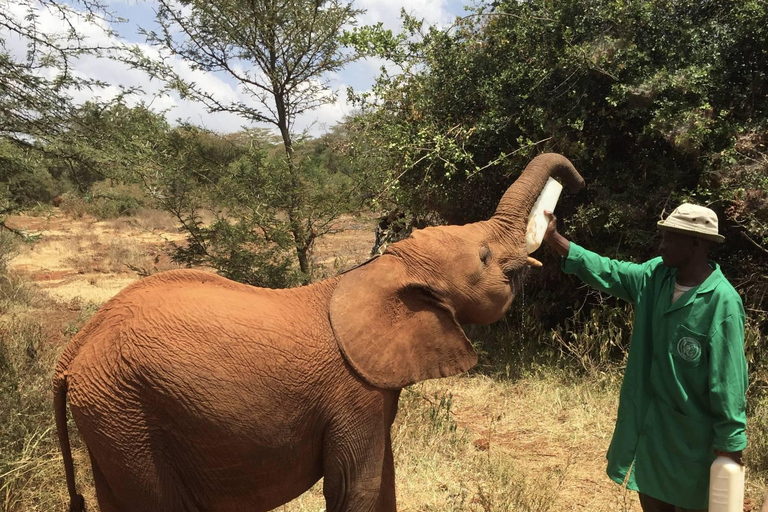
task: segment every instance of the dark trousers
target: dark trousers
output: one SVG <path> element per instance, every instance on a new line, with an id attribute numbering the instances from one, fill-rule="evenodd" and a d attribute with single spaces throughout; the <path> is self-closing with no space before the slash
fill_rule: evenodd
<path id="1" fill-rule="evenodd" d="M 644 512 L 707 512 L 707 509 L 702 509 L 698 510 L 682 508 L 662 501 L 641 493 L 639 495 L 641 507 Z"/>

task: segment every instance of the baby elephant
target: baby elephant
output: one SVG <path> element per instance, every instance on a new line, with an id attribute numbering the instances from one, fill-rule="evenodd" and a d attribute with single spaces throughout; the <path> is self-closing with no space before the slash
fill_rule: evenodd
<path id="1" fill-rule="evenodd" d="M 566 157 L 546 153 L 534 159 L 503 197 L 490 220 L 461 226 L 429 227 L 387 247 L 385 253 L 342 275 L 309 286 L 283 290 L 255 288 L 197 270 L 173 270 L 142 279 L 106 303 L 67 346 L 58 363 L 54 380 L 56 421 L 70 497 L 70 511 L 82 511 L 84 504 L 76 489 L 66 421 L 66 398 L 89 453 L 101 512 L 267 511 L 294 499 L 323 477 L 327 511 L 396 511 L 393 462 L 390 433 L 401 388 L 419 381 L 458 374 L 471 368 L 478 360 L 460 324 L 495 322 L 508 309 L 528 267 L 539 263 L 526 255 L 525 235 L 528 214 L 550 174 L 558 177 L 575 192 L 584 182 Z"/>

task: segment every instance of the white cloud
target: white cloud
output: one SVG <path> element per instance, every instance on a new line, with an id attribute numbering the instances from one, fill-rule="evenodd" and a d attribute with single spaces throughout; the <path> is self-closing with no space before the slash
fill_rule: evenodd
<path id="1" fill-rule="evenodd" d="M 25 30 L 32 32 L 35 27 L 41 33 L 46 34 L 58 40 L 57 42 L 62 48 L 75 47 L 75 43 L 68 43 L 64 37 L 68 28 L 64 21 L 60 12 L 45 8 L 35 3 L 31 5 L 27 2 L 3 2 L 6 10 L 4 15 L 13 20 L 15 24 Z M 90 23 L 85 21 L 76 10 L 71 10 L 68 20 L 76 30 L 80 34 L 86 38 L 86 45 L 91 44 L 92 40 L 105 32 L 107 24 L 101 20 L 95 19 Z M 28 40 L 22 38 L 18 32 L 12 32 L 4 27 L 0 35 L 5 41 L 5 48 L 15 59 L 26 59 Z M 45 51 L 45 46 L 39 46 L 40 50 Z M 34 19 L 34 22 L 27 18 L 31 15 Z"/>
<path id="2" fill-rule="evenodd" d="M 424 20 L 427 24 L 442 25 L 451 20 L 452 16 L 448 9 L 448 0 L 421 0 L 417 1 L 409 0 L 392 0 L 388 1 L 374 0 L 355 0 L 355 7 L 367 10 L 360 18 L 360 23 L 367 24 L 383 23 L 384 28 L 394 30 L 400 27 L 400 15 L 402 8 L 407 13 Z"/>
<path id="3" fill-rule="evenodd" d="M 333 89 L 336 96 L 335 101 L 323 105 L 314 110 L 299 117 L 296 121 L 294 128 L 296 132 L 301 133 L 306 131 L 312 135 L 316 136 L 329 131 L 331 127 L 341 121 L 347 116 L 353 113 L 355 107 L 349 103 L 347 98 L 346 85 L 342 84 Z"/>

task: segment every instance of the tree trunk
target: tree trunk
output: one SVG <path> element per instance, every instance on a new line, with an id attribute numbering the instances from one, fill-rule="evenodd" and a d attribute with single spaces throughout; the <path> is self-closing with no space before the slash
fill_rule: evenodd
<path id="1" fill-rule="evenodd" d="M 305 275 L 308 276 L 310 268 L 310 248 L 306 247 L 307 246 L 299 247 L 298 244 L 296 249 L 298 257 L 300 268 Z M 308 281 L 308 277 L 304 280 Z"/>
<path id="2" fill-rule="evenodd" d="M 290 177 L 291 189 L 289 193 L 288 215 L 290 228 L 295 244 L 300 270 L 308 279 L 311 269 L 310 261 L 315 239 L 314 233 L 306 227 L 300 215 L 302 198 L 301 182 L 298 169 L 293 160 L 292 138 L 289 129 L 284 98 L 278 93 L 275 97 L 278 116 L 278 124 L 284 144 L 286 155 L 286 160 Z"/>

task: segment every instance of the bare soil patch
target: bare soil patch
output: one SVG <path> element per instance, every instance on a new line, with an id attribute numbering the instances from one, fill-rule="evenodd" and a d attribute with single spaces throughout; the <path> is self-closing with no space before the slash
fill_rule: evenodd
<path id="1" fill-rule="evenodd" d="M 320 278 L 330 277 L 361 263 L 370 258 L 375 238 L 374 230 L 375 226 L 375 218 L 371 215 L 356 217 L 349 215 L 343 215 L 333 224 L 331 233 L 318 239 L 313 257 L 316 275 Z"/>
<path id="2" fill-rule="evenodd" d="M 169 241 L 182 241 L 184 236 L 168 224 L 158 230 L 156 217 L 154 212 L 152 225 L 145 224 L 141 218 L 121 218 L 113 220 L 101 221 L 86 217 L 72 219 L 59 214 L 46 217 L 13 216 L 5 220 L 9 226 L 37 235 L 39 240 L 21 247 L 19 254 L 10 261 L 10 268 L 29 277 L 53 298 L 63 302 L 75 300 L 100 304 L 106 301 L 126 286 L 139 278 L 139 271 L 152 272 L 176 267 L 167 255 L 166 247 Z"/>

